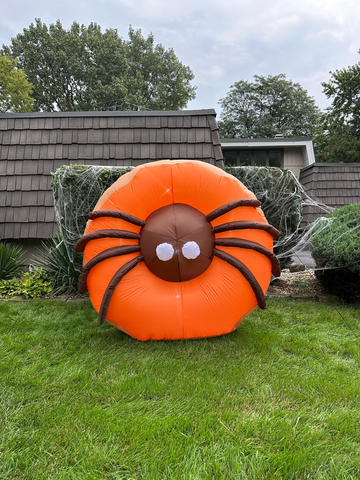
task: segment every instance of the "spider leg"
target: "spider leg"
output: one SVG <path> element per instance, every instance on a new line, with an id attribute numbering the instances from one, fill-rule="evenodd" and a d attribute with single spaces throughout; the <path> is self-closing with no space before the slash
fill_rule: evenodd
<path id="1" fill-rule="evenodd" d="M 259 243 L 243 239 L 231 238 L 222 238 L 220 239 L 215 239 L 215 245 L 229 247 L 237 247 L 247 249 L 251 249 L 264 255 L 271 261 L 272 267 L 272 272 L 275 277 L 279 277 L 281 273 L 281 270 L 279 261 L 274 253 L 263 246 Z"/>
<path id="2" fill-rule="evenodd" d="M 251 272 L 243 263 L 231 255 L 223 251 L 214 248 L 213 254 L 219 258 L 227 262 L 231 265 L 238 269 L 242 275 L 243 275 L 250 285 L 255 295 L 258 304 L 261 309 L 265 309 L 266 305 L 265 296 L 262 290 L 260 285 L 253 274 Z"/>
<path id="3" fill-rule="evenodd" d="M 236 222 L 231 222 L 223 224 L 213 227 L 213 233 L 215 234 L 231 230 L 253 229 L 257 230 L 261 230 L 265 231 L 273 236 L 273 238 L 278 238 L 282 234 L 278 230 L 269 224 L 260 222 L 252 221 L 234 221 Z"/>
<path id="4" fill-rule="evenodd" d="M 122 246 L 110 248 L 100 253 L 94 257 L 87 263 L 83 267 L 80 274 L 78 284 L 78 289 L 80 293 L 84 293 L 87 289 L 86 284 L 87 277 L 90 271 L 95 265 L 104 260 L 110 258 L 117 256 L 131 253 L 140 251 L 140 245 L 125 245 L 127 246 Z"/>
<path id="5" fill-rule="evenodd" d="M 140 234 L 128 231 L 112 229 L 108 229 L 106 230 L 102 230 L 94 231 L 81 237 L 76 243 L 74 248 L 78 252 L 83 252 L 85 247 L 88 242 L 95 239 L 106 238 L 111 238 L 134 239 L 140 239 Z"/>
<path id="6" fill-rule="evenodd" d="M 225 204 L 206 215 L 206 219 L 209 223 L 210 222 L 217 218 L 234 209 L 241 206 L 248 206 L 257 207 L 261 206 L 261 202 L 255 199 L 251 199 L 247 198 L 248 199 L 239 199 Z"/>
<path id="7" fill-rule="evenodd" d="M 105 217 L 109 217 L 122 219 L 131 223 L 135 225 L 142 226 L 144 226 L 146 222 L 143 220 L 137 217 L 124 212 L 113 210 L 96 210 L 98 211 L 93 211 L 88 214 L 87 213 L 87 218 L 91 220 L 93 220 L 97 218 Z"/>
<path id="8" fill-rule="evenodd" d="M 101 305 L 99 313 L 99 322 L 101 326 L 104 323 L 113 292 L 125 274 L 126 274 L 136 266 L 139 262 L 143 261 L 144 256 L 140 255 L 135 258 L 124 264 L 115 274 L 110 281 L 102 299 Z"/>

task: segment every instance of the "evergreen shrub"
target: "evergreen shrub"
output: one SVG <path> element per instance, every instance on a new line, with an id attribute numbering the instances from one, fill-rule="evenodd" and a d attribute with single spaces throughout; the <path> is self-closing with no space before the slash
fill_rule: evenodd
<path id="1" fill-rule="evenodd" d="M 315 260 L 317 267 L 326 269 L 316 273 L 318 278 L 329 292 L 338 296 L 347 302 L 360 302 L 360 202 L 342 207 L 327 215 L 316 220 L 311 227 L 310 234 L 310 249 Z"/>
<path id="2" fill-rule="evenodd" d="M 68 252 L 68 256 L 74 263 L 74 269 L 80 273 L 82 262 L 82 255 L 74 251 L 74 243 L 83 235 L 87 221 L 86 215 L 93 210 L 99 198 L 104 192 L 109 187 L 124 174 L 131 171 L 132 167 L 118 167 L 72 165 L 59 167 L 53 175 L 52 185 L 54 194 L 55 209 L 61 237 Z M 224 170 L 238 179 L 262 201 L 262 208 L 269 223 L 281 232 L 281 238 L 274 243 L 274 252 L 279 255 L 283 269 L 289 259 L 285 254 L 282 258 L 281 254 L 289 250 L 297 241 L 297 234 L 302 218 L 302 207 L 301 186 L 292 172 L 278 168 L 270 167 L 225 167 Z"/>
<path id="3" fill-rule="evenodd" d="M 77 240 L 83 235 L 87 221 L 86 215 L 93 210 L 100 196 L 119 178 L 124 174 L 131 171 L 132 167 L 70 165 L 61 167 L 52 174 L 52 184 L 56 217 L 59 228 L 59 238 L 54 240 L 53 244 L 49 243 L 45 246 L 48 252 L 48 266 L 53 271 L 57 261 L 59 264 L 59 271 L 67 270 L 66 279 L 63 286 L 68 285 L 71 292 L 75 283 L 74 274 L 78 276 L 82 267 L 82 254 L 75 252 L 74 247 Z M 59 255 L 51 260 L 52 252 L 62 240 L 62 250 Z M 65 255 L 64 248 L 66 249 L 68 261 Z M 73 263 L 67 265 L 67 261 Z"/>
<path id="4" fill-rule="evenodd" d="M 253 192 L 261 203 L 261 207 L 265 215 L 268 222 L 280 231 L 281 235 L 279 239 L 274 241 L 274 252 L 279 257 L 282 268 L 285 268 L 291 261 L 291 257 L 285 253 L 295 246 L 299 238 L 299 230 L 302 219 L 302 188 L 296 177 L 291 171 L 273 167 L 254 167 L 250 166 L 230 167 L 223 168 L 226 172 L 234 176 L 244 184 L 247 188 Z"/>

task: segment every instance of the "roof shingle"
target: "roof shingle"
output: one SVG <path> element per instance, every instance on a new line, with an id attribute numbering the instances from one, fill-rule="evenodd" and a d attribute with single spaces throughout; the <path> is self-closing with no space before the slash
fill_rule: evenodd
<path id="1" fill-rule="evenodd" d="M 122 165 L 134 166 L 150 161 L 165 159 L 195 159 L 221 166 L 223 159 L 214 109 L 197 111 L 143 112 L 68 112 L 0 114 L 0 231 L 0 238 L 50 238 L 57 232 L 51 186 L 51 173 L 63 164 Z"/>
<path id="2" fill-rule="evenodd" d="M 355 163 L 351 164 L 315 163 L 301 170 L 300 177 L 300 181 L 308 194 L 326 205 L 337 208 L 350 204 L 360 202 L 360 164 Z M 321 208 L 312 206 L 304 206 L 303 212 L 304 216 L 303 221 L 306 224 L 313 222 L 315 219 L 324 214 L 324 212 Z"/>

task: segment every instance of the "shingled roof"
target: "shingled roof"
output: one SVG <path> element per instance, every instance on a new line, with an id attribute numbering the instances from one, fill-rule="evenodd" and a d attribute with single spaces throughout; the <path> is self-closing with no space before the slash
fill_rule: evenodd
<path id="1" fill-rule="evenodd" d="M 53 197 L 51 187 L 51 173 L 61 166 L 71 164 L 134 166 L 144 163 L 164 159 L 195 159 L 222 166 L 223 161 L 215 109 L 194 111 L 89 112 L 69 112 L 0 114 L 0 238 L 6 239 L 47 238 L 53 237 L 57 230 L 53 205 Z"/>
<path id="2" fill-rule="evenodd" d="M 300 182 L 310 196 L 331 207 L 338 208 L 350 204 L 360 202 L 360 163 L 355 163 L 347 164 L 341 163 L 337 164 L 333 163 L 315 163 L 301 170 L 300 177 Z M 313 221 L 320 216 L 324 215 L 324 211 L 320 208 L 312 206 L 305 206 L 303 211 L 304 217 L 304 222 L 308 223 Z"/>

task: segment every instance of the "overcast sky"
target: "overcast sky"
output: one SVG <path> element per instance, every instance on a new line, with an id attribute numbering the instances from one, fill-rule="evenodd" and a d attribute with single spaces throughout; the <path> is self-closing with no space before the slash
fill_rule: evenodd
<path id="1" fill-rule="evenodd" d="M 301 84 L 315 100 L 321 109 L 330 104 L 322 92 L 321 82 L 329 80 L 329 71 L 345 68 L 360 61 L 360 0 L 180 0 L 31 0 L 9 0 L 1 7 L 0 24 L 0 44 L 10 44 L 11 38 L 28 26 L 38 17 L 48 25 L 59 19 L 67 30 L 74 21 L 87 25 L 92 22 L 98 23 L 103 29 L 116 27 L 123 38 L 127 38 L 128 27 L 141 28 L 145 36 L 152 32 L 157 43 L 161 43 L 167 48 L 172 47 L 182 63 L 190 66 L 195 75 L 194 83 L 197 87 L 197 98 L 188 104 L 188 109 L 203 109 L 214 108 L 220 114 L 219 99 L 225 96 L 232 84 L 240 79 L 252 80 L 253 75 L 274 75 L 285 73 L 288 79 Z"/>

